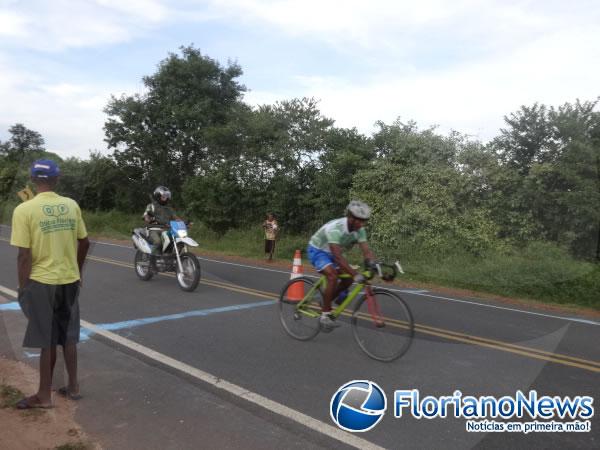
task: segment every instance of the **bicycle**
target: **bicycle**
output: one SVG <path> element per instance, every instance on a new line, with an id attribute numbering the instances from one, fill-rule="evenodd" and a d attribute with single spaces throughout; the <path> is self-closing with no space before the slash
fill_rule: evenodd
<path id="1" fill-rule="evenodd" d="M 357 285 L 349 291 L 347 296 L 331 313 L 334 319 L 343 320 L 349 317 L 355 339 L 362 351 L 375 360 L 390 362 L 402 356 L 410 347 L 414 333 L 414 323 L 411 311 L 406 303 L 401 297 L 387 289 L 372 286 L 369 281 L 377 275 L 384 281 L 393 281 L 399 273 L 404 273 L 400 264 L 398 262 L 391 264 L 377 263 L 374 268 L 366 268 L 362 273 L 367 280 Z M 321 330 L 319 320 L 324 289 L 327 283 L 327 278 L 323 275 L 316 282 L 304 275 L 290 280 L 284 287 L 279 297 L 280 319 L 286 333 L 296 339 L 306 341 L 314 338 Z M 364 293 L 358 299 L 352 313 L 344 311 L 364 289 Z M 349 274 L 339 274 L 338 279 L 350 278 Z"/>

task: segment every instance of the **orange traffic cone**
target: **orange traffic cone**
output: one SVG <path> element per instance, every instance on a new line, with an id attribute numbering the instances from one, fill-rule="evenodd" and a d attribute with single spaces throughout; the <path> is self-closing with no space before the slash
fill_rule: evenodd
<path id="1" fill-rule="evenodd" d="M 287 291 L 288 300 L 299 301 L 304 298 L 304 285 L 303 281 L 299 281 L 290 285 Z M 300 250 L 296 250 L 293 261 L 292 272 L 290 278 L 292 280 L 296 278 L 301 277 L 303 273 L 303 267 L 301 261 L 301 254 Z"/>

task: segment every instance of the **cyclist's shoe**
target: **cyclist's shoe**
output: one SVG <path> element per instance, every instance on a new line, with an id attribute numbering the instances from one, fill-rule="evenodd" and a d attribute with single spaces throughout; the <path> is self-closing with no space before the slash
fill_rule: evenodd
<path id="1" fill-rule="evenodd" d="M 341 324 L 337 322 L 332 318 L 330 314 L 322 314 L 319 319 L 320 326 L 322 331 L 325 332 L 329 332 L 333 331 L 334 328 L 337 328 L 341 326 Z"/>

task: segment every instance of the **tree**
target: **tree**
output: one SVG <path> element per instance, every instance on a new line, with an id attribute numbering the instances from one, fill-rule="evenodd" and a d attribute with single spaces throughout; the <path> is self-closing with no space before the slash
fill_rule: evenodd
<path id="1" fill-rule="evenodd" d="M 527 217 L 527 224 L 530 228 L 529 238 L 550 241 L 569 248 L 578 257 L 593 258 L 597 252 L 598 226 L 600 222 L 600 190 L 598 180 L 598 142 L 593 136 L 598 126 L 599 116 L 594 110 L 598 102 L 576 102 L 572 104 L 567 103 L 557 108 L 536 104 L 532 107 L 524 107 L 505 120 L 509 126 L 492 145 L 500 157 L 505 170 L 505 180 L 498 179 L 497 190 L 504 194 L 505 200 L 495 205 L 497 217 Z M 521 223 L 515 223 L 503 229 L 510 235 L 515 235 Z"/>
<path id="2" fill-rule="evenodd" d="M 240 109 L 247 108 L 241 102 L 241 97 L 246 88 L 235 80 L 243 74 L 240 66 L 230 62 L 224 68 L 215 60 L 201 54 L 200 50 L 190 47 L 181 47 L 181 55 L 171 54 L 161 63 L 156 74 L 142 78 L 148 92 L 142 95 L 112 97 L 105 111 L 110 116 L 105 125 L 106 141 L 109 147 L 115 149 L 114 156 L 118 166 L 136 181 L 139 195 L 152 189 L 157 184 L 169 185 L 175 196 L 180 196 L 180 188 L 187 177 L 205 173 L 220 160 L 223 154 L 229 150 L 222 137 L 228 133 L 223 133 Z"/>
<path id="3" fill-rule="evenodd" d="M 375 157 L 375 150 L 372 140 L 367 138 L 355 129 L 332 128 L 325 134 L 325 146 L 319 161 L 319 170 L 315 180 L 312 201 L 316 222 L 321 224 L 325 221 L 342 214 L 349 200 L 353 177 L 359 171 L 368 168 Z"/>
<path id="4" fill-rule="evenodd" d="M 102 155 L 97 152 L 91 152 L 87 161 L 76 158 L 68 158 L 61 163 L 62 176 L 58 188 L 60 193 L 76 200 L 83 209 L 95 211 L 95 210 L 106 211 L 121 207 L 122 210 L 132 210 L 123 204 L 123 197 L 129 202 L 128 191 L 123 188 L 127 185 L 123 175 L 112 158 Z"/>
<path id="5" fill-rule="evenodd" d="M 504 117 L 507 127 L 501 130 L 501 135 L 493 140 L 493 147 L 501 160 L 510 167 L 515 169 L 521 174 L 526 176 L 534 163 L 543 162 L 551 158 L 556 149 L 552 134 L 552 127 L 548 119 L 548 107 L 535 103 L 532 107 L 523 106 L 516 112 Z"/>
<path id="6" fill-rule="evenodd" d="M 334 121 L 322 115 L 318 107 L 318 102 L 312 98 L 302 98 L 279 102 L 272 106 L 261 106 L 256 112 L 269 126 L 262 129 L 267 131 L 265 138 L 254 137 L 252 141 L 262 143 L 263 149 L 253 147 L 264 159 L 267 164 L 265 194 L 265 204 L 259 218 L 268 210 L 276 211 L 280 221 L 289 230 L 295 232 L 305 231 L 313 227 L 316 212 L 314 202 L 315 182 L 324 175 L 318 173 L 321 166 L 320 158 L 327 150 L 327 143 Z"/>
<path id="7" fill-rule="evenodd" d="M 11 136 L 8 141 L 0 142 L 0 196 L 5 198 L 11 196 L 17 191 L 25 186 L 29 177 L 28 170 L 32 162 L 37 159 L 49 154 L 45 153 L 43 137 L 37 132 L 27 128 L 22 124 L 18 123 L 9 128 L 9 132 Z"/>
<path id="8" fill-rule="evenodd" d="M 353 179 L 351 196 L 364 200 L 373 207 L 373 215 L 369 225 L 374 244 L 385 252 L 393 251 L 444 254 L 450 252 L 465 251 L 478 255 L 495 245 L 497 229 L 485 204 L 487 196 L 484 173 L 478 169 L 488 164 L 493 165 L 489 158 L 481 154 L 481 146 L 453 132 L 447 137 L 436 134 L 433 129 L 419 131 L 414 122 L 406 126 L 397 120 L 391 127 L 380 123 L 380 131 L 374 136 L 378 157 L 372 165 L 358 172 Z"/>
<path id="9" fill-rule="evenodd" d="M 4 156 L 10 161 L 21 163 L 25 158 L 26 156 L 35 152 L 39 153 L 44 151 L 44 140 L 40 133 L 26 128 L 23 124 L 17 123 L 8 129 L 11 136 L 9 140 L 1 144 L 0 145 L 0 155 Z"/>

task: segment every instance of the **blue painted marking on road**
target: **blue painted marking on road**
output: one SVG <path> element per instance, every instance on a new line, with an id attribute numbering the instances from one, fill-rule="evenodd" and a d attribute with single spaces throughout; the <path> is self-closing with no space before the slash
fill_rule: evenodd
<path id="1" fill-rule="evenodd" d="M 188 312 L 148 318 L 138 319 L 113 323 L 98 324 L 97 326 L 103 329 L 110 331 L 125 329 L 171 320 L 176 320 L 190 317 L 205 316 L 225 312 L 237 311 L 275 304 L 273 300 L 251 303 L 200 310 L 190 311 Z M 0 304 L 0 310 L 18 311 L 21 309 L 17 301 L 4 304 Z M 82 328 L 80 332 L 80 342 L 87 341 L 93 333 L 89 329 Z"/>
<path id="2" fill-rule="evenodd" d="M 20 311 L 21 309 L 18 303 L 19 302 L 8 302 L 10 303 L 0 304 L 0 311 Z"/>
<path id="3" fill-rule="evenodd" d="M 90 339 L 90 336 L 93 334 L 89 329 L 85 328 L 81 328 L 80 331 L 80 342 L 84 342 Z"/>
<path id="4" fill-rule="evenodd" d="M 133 328 L 135 327 L 171 320 L 177 320 L 190 317 L 201 316 L 205 316 L 218 313 L 236 311 L 269 305 L 273 305 L 275 301 L 263 301 L 254 303 L 234 305 L 223 307 L 192 311 L 181 313 L 162 316 L 137 319 L 113 323 L 97 324 L 98 327 L 110 331 Z"/>

